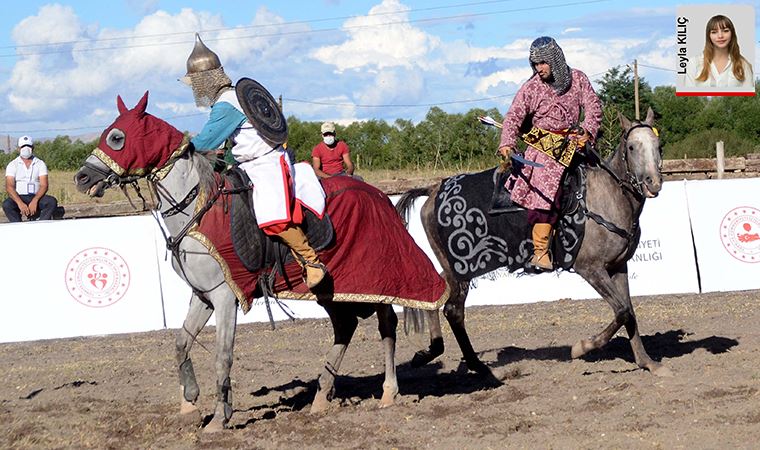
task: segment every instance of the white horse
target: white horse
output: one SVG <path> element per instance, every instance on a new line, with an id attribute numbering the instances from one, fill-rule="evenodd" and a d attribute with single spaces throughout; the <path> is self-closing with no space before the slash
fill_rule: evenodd
<path id="1" fill-rule="evenodd" d="M 213 418 L 203 431 L 217 431 L 226 427 L 232 414 L 230 371 L 232 366 L 236 319 L 239 296 L 231 287 L 223 266 L 206 245 L 189 233 L 213 203 L 214 196 L 222 195 L 209 161 L 195 152 L 180 132 L 167 123 L 145 112 L 148 97 L 147 91 L 134 109 L 128 110 L 119 97 L 116 102 L 121 115 L 103 133 L 99 146 L 75 175 L 77 189 L 99 198 L 108 187 L 126 185 L 144 176 L 156 191 L 168 235 L 168 246 L 172 248 L 174 268 L 193 290 L 188 313 L 176 339 L 176 351 L 181 393 L 180 413 L 200 421 L 200 413 L 196 405 L 199 390 L 189 352 L 199 332 L 214 312 L 216 323 L 216 351 L 217 399 Z M 358 323 L 357 317 L 369 317 L 373 312 L 377 313 L 385 360 L 385 377 L 380 407 L 392 405 L 398 393 L 395 363 L 395 349 L 397 317 L 389 303 L 357 303 L 333 301 L 334 292 L 325 290 L 317 295 L 318 303 L 326 309 L 334 329 L 334 343 L 319 379 L 319 387 L 311 407 L 312 413 L 326 410 L 334 393 L 334 381 L 349 343 Z M 403 230 L 403 224 L 388 200 L 375 194 L 361 199 L 353 209 L 352 214 L 363 214 L 363 207 L 385 201 L 390 215 Z M 429 261 L 420 250 L 421 262 Z M 398 239 L 394 234 L 386 239 Z M 328 213 L 330 209 L 330 199 L 328 195 Z M 334 222 L 337 234 L 339 225 Z"/>

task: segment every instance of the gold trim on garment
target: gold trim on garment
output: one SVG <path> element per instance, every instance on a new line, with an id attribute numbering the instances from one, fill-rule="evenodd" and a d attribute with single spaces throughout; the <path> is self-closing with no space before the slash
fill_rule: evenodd
<path id="1" fill-rule="evenodd" d="M 245 315 L 250 309 L 245 295 L 242 290 L 234 280 L 228 265 L 211 241 L 211 240 L 198 230 L 199 224 L 196 222 L 188 231 L 188 236 L 192 237 L 202 244 L 207 249 L 209 253 L 219 264 L 224 276 L 226 282 L 238 300 L 238 302 Z M 197 214 L 206 203 L 208 195 L 205 189 L 201 189 L 196 202 L 195 213 Z"/>
<path id="2" fill-rule="evenodd" d="M 522 135 L 524 142 L 534 148 L 540 151 L 564 166 L 568 167 L 578 146 L 578 142 L 565 134 L 561 134 L 538 128 L 534 126 L 529 132 Z"/>
<path id="3" fill-rule="evenodd" d="M 390 304 L 425 310 L 437 310 L 448 300 L 450 292 L 450 287 L 446 283 L 446 288 L 442 294 L 436 302 L 427 302 L 384 295 L 353 293 L 334 293 L 331 300 L 338 302 L 348 302 L 369 303 Z M 291 291 L 282 291 L 277 293 L 277 297 L 282 300 L 302 300 L 315 301 L 319 300 L 317 296 L 311 292 L 307 293 L 299 293 Z"/>

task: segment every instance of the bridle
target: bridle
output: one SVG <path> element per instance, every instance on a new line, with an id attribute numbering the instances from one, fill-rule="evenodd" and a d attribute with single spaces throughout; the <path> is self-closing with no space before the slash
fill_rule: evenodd
<path id="1" fill-rule="evenodd" d="M 632 130 L 639 128 L 649 128 L 656 134 L 654 127 L 643 122 L 639 122 L 629 128 L 621 138 L 622 156 L 625 167 L 625 174 L 621 179 L 592 146 L 587 147 L 597 160 L 597 165 L 612 177 L 620 188 L 633 196 L 633 201 L 629 200 L 632 209 L 633 221 L 629 230 L 622 229 L 613 223 L 605 219 L 600 215 L 589 210 L 584 199 L 580 199 L 582 210 L 584 214 L 609 231 L 625 239 L 627 243 L 623 261 L 627 261 L 635 252 L 641 233 L 639 219 L 646 197 L 643 191 L 643 182 L 632 172 L 629 162 L 627 141 Z M 657 170 L 661 170 L 661 165 Z"/>
<path id="2" fill-rule="evenodd" d="M 623 135 L 621 139 L 622 157 L 625 167 L 624 180 L 616 174 L 596 151 L 595 149 L 591 148 L 591 152 L 597 159 L 597 164 L 611 176 L 621 188 L 627 191 L 633 195 L 637 201 L 643 201 L 646 197 L 643 190 L 644 183 L 631 169 L 628 156 L 629 149 L 627 143 L 630 133 L 634 130 L 640 128 L 647 128 L 651 130 L 656 134 L 654 127 L 643 122 L 639 122 L 630 127 Z M 660 165 L 658 171 L 662 170 Z"/>
<path id="3" fill-rule="evenodd" d="M 93 171 L 103 176 L 103 181 L 107 188 L 118 186 L 126 193 L 126 187 L 132 185 L 145 206 L 146 201 L 142 195 L 138 183 L 138 179 L 145 178 L 152 193 L 155 193 L 156 203 L 152 215 L 158 224 L 164 238 L 167 250 L 170 251 L 185 279 L 194 293 L 206 303 L 205 294 L 212 291 L 225 282 L 224 279 L 217 285 L 205 290 L 200 289 L 192 285 L 186 275 L 179 248 L 182 241 L 188 234 L 191 228 L 198 223 L 224 191 L 224 181 L 222 177 L 216 187 L 201 208 L 196 208 L 196 211 L 179 232 L 174 235 L 168 235 L 159 218 L 159 214 L 165 218 L 180 214 L 190 215 L 184 212 L 198 197 L 201 193 L 200 182 L 191 188 L 184 198 L 178 201 L 161 182 L 171 171 L 178 160 L 187 157 L 189 151 L 193 146 L 189 144 L 183 144 L 162 166 L 154 168 L 150 172 L 140 175 L 119 175 L 110 169 L 106 169 L 85 161 L 84 166 Z M 161 211 L 163 197 L 171 205 L 167 210 Z"/>
<path id="4" fill-rule="evenodd" d="M 641 122 L 639 122 L 630 127 L 623 136 L 622 141 L 622 145 L 625 147 L 622 156 L 623 162 L 625 163 L 627 180 L 628 182 L 634 190 L 639 200 L 646 198 L 643 189 L 644 181 L 640 180 L 636 174 L 630 168 L 628 157 L 628 151 L 629 149 L 627 143 L 630 133 L 634 130 L 640 128 L 646 128 L 651 130 L 656 136 L 657 134 L 655 128 L 648 124 Z M 661 163 L 657 171 L 661 173 Z"/>

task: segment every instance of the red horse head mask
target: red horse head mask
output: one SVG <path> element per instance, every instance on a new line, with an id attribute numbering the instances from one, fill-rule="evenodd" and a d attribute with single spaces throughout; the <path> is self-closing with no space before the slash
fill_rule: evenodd
<path id="1" fill-rule="evenodd" d="M 184 136 L 181 132 L 166 122 L 145 112 L 149 98 L 147 90 L 135 107 L 131 110 L 126 107 L 121 97 L 117 95 L 117 106 L 120 114 L 114 122 L 105 130 L 101 136 L 98 148 L 94 150 L 93 154 L 103 161 L 113 171 L 119 176 L 130 175 L 141 176 L 163 167 L 172 156 L 177 153 L 182 145 Z"/>

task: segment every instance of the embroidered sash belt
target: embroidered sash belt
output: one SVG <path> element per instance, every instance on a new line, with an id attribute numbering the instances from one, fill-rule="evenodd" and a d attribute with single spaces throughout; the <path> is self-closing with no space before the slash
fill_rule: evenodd
<path id="1" fill-rule="evenodd" d="M 569 129 L 558 132 L 554 132 L 534 127 L 529 132 L 522 135 L 522 139 L 529 145 L 540 151 L 558 162 L 564 166 L 568 167 L 576 150 L 578 149 L 578 143 L 575 139 L 571 139 L 568 133 Z"/>

